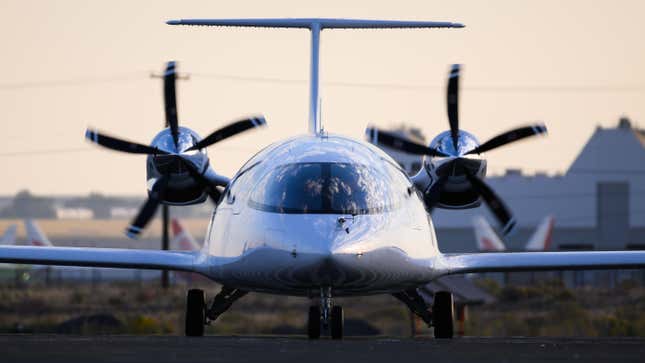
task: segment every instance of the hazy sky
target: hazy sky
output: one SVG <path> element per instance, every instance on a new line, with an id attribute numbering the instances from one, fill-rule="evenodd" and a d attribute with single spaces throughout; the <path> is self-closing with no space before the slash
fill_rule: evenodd
<path id="1" fill-rule="evenodd" d="M 73 1 L 0 0 L 0 36 L 2 47 L 0 86 L 0 162 L 4 171 L 0 184 L 0 194 L 12 194 L 24 187 L 43 194 L 75 194 L 93 191 L 144 196 L 145 184 L 144 156 L 119 154 L 89 145 L 82 138 L 87 125 L 134 140 L 148 142 L 164 124 L 161 81 L 148 78 L 151 71 L 160 71 L 167 60 L 178 60 L 180 69 L 193 77 L 179 84 L 179 121 L 203 135 L 239 117 L 264 113 L 270 127 L 215 145 L 208 150 L 217 171 L 231 176 L 260 146 L 306 131 L 308 87 L 306 81 L 309 69 L 309 33 L 304 30 L 222 29 L 201 27 L 171 27 L 164 21 L 175 18 L 282 17 L 338 17 L 451 21 L 466 23 L 467 28 L 451 30 L 419 30 L 323 31 L 321 49 L 323 124 L 328 131 L 361 138 L 368 122 L 384 127 L 403 122 L 420 126 L 429 138 L 447 128 L 444 88 L 450 63 L 463 63 L 461 121 L 463 128 L 476 134 L 482 141 L 509 128 L 540 120 L 549 126 L 550 136 L 516 144 L 488 153 L 490 172 L 500 172 L 508 167 L 555 172 L 565 170 L 597 125 L 613 126 L 624 113 L 645 127 L 645 30 L 643 1 L 346 1 Z M 234 77 L 279 79 L 284 82 L 243 81 Z M 31 151 L 61 150 L 68 152 L 24 154 Z"/>

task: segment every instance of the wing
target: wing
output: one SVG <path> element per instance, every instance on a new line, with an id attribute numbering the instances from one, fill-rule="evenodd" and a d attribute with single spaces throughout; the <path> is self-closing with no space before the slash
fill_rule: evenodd
<path id="1" fill-rule="evenodd" d="M 173 270 L 197 272 L 195 260 L 200 256 L 199 252 L 164 251 L 150 250 L 124 249 L 100 248 L 20 246 L 1 246 L 0 251 L 0 262 L 9 263 L 51 265 L 74 266 L 104 267 L 148 269 Z"/>
<path id="2" fill-rule="evenodd" d="M 507 253 L 446 254 L 436 258 L 431 262 L 431 266 L 439 276 L 445 275 L 484 272 L 529 271 L 548 270 L 579 270 L 602 269 L 630 269 L 645 268 L 645 251 L 588 251 L 586 252 L 529 252 Z"/>

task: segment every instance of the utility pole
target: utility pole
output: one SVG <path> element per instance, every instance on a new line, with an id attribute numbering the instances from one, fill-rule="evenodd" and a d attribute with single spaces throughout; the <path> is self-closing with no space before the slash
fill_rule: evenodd
<path id="1" fill-rule="evenodd" d="M 162 208 L 162 250 L 169 250 L 169 232 L 168 228 L 169 222 L 169 206 L 163 203 Z M 162 288 L 167 289 L 169 286 L 169 270 L 162 270 L 161 282 Z"/>
<path id="2" fill-rule="evenodd" d="M 169 250 L 169 206 L 166 204 L 162 204 L 162 230 L 161 249 L 165 251 Z M 167 289 L 169 286 L 169 270 L 162 270 L 161 280 L 161 284 L 162 288 Z M 163 79 L 164 75 L 151 72 L 150 74 L 150 78 L 155 79 Z M 184 80 L 189 80 L 190 76 L 187 74 L 182 75 L 177 75 L 175 79 Z M 166 127 L 169 125 L 165 125 Z"/>

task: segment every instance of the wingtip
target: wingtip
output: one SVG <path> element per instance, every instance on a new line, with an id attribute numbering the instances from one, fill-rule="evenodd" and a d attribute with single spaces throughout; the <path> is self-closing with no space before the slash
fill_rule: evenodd
<path id="1" fill-rule="evenodd" d="M 460 23 L 453 23 L 453 27 L 456 28 L 465 28 L 466 26 L 464 24 Z"/>
<path id="2" fill-rule="evenodd" d="M 166 24 L 169 25 L 179 25 L 181 24 L 181 20 L 171 19 L 173 20 L 170 20 L 166 21 Z"/>

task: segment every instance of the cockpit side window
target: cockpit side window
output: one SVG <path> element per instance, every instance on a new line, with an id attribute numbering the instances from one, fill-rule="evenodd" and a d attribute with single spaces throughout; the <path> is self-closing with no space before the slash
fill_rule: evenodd
<path id="1" fill-rule="evenodd" d="M 398 183 L 392 180 L 392 176 L 364 165 L 348 163 L 296 163 L 279 166 L 263 176 L 251 194 L 249 204 L 252 208 L 275 213 L 302 214 L 367 214 L 382 213 L 396 208 L 400 203 L 402 193 L 393 192 L 391 185 Z"/>

